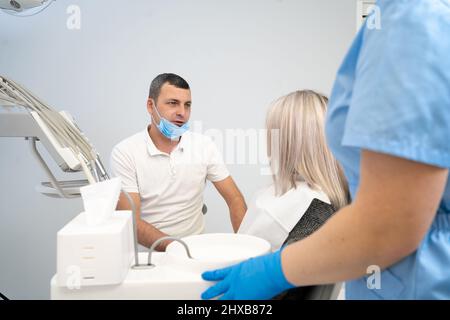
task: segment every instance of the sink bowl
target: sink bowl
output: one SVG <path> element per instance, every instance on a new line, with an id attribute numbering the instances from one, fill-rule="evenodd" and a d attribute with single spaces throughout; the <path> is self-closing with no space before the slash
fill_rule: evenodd
<path id="1" fill-rule="evenodd" d="M 266 254 L 271 252 L 271 247 L 269 242 L 263 239 L 254 236 L 242 234 L 222 233 L 207 234 L 195 235 L 182 238 L 188 247 L 190 251 L 192 259 L 188 257 L 187 253 L 183 245 L 175 241 L 171 243 L 167 246 L 165 258 L 162 263 L 167 264 L 174 268 L 197 273 L 201 273 L 205 271 L 219 268 L 223 268 L 240 262 L 250 258 Z"/>

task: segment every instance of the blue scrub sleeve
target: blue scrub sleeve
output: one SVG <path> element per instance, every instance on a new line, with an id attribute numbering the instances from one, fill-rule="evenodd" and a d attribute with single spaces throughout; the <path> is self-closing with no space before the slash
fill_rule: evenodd
<path id="1" fill-rule="evenodd" d="M 431 0 L 429 1 L 404 1 L 384 6 L 381 15 L 381 29 L 365 29 L 363 35 L 363 43 L 357 65 L 355 83 L 342 142 L 343 146 L 351 146 L 388 154 L 444 168 L 450 167 L 450 1 Z"/>

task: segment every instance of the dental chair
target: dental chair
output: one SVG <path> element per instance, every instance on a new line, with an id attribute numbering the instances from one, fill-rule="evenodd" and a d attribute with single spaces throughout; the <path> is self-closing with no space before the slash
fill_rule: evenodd
<path id="1" fill-rule="evenodd" d="M 291 231 L 282 246 L 287 245 L 307 237 L 320 228 L 336 211 L 333 206 L 317 199 L 313 199 L 313 200 L 305 213 Z M 336 300 L 342 287 L 342 283 L 337 283 L 335 284 L 313 286 L 307 286 L 295 288 L 286 291 L 273 298 L 276 300 Z"/>

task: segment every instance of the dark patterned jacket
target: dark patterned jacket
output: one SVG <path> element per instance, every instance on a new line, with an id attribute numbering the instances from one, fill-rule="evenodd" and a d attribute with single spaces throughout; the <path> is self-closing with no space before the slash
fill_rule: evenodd
<path id="1" fill-rule="evenodd" d="M 333 215 L 336 210 L 329 204 L 315 198 L 311 203 L 307 210 L 298 222 L 290 232 L 287 238 L 283 244 L 283 246 L 300 240 L 307 237 L 317 230 Z M 326 285 L 324 286 L 308 286 L 290 289 L 275 297 L 276 300 L 293 300 L 316 299 L 328 296 L 331 290 L 333 290 L 334 285 Z"/>

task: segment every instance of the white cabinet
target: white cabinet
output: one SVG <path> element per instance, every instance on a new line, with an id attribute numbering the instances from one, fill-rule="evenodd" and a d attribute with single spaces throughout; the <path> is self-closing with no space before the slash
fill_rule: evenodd
<path id="1" fill-rule="evenodd" d="M 359 30 L 365 19 L 372 9 L 376 2 L 376 0 L 358 0 L 357 2 L 357 6 L 356 21 L 357 31 Z"/>

